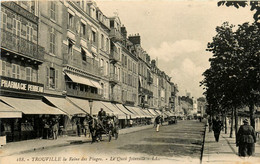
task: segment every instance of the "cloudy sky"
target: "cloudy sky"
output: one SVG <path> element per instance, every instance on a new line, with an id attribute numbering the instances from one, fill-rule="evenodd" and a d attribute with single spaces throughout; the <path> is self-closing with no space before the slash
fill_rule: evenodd
<path id="1" fill-rule="evenodd" d="M 114 16 L 116 11 L 117 12 L 122 23 L 127 28 L 128 34 L 134 34 L 139 33 L 141 36 L 141 45 L 153 59 L 158 58 L 159 68 L 172 77 L 172 81 L 178 85 L 180 91 L 179 95 L 185 95 L 186 91 L 191 92 L 192 96 L 197 97 L 202 96 L 203 91 L 201 87 L 199 87 L 199 83 L 203 78 L 202 74 L 209 66 L 208 60 L 211 56 L 211 53 L 205 51 L 208 42 L 212 41 L 212 37 L 216 34 L 215 27 L 226 21 L 236 25 L 245 22 L 252 22 L 252 13 L 247 6 L 247 8 L 238 9 L 231 7 L 217 7 L 217 1 L 209 1 L 203 0 L 199 1 L 191 0 L 151 0 L 139 1 L 115 0 L 111 1 L 98 0 L 97 4 L 106 16 Z"/>

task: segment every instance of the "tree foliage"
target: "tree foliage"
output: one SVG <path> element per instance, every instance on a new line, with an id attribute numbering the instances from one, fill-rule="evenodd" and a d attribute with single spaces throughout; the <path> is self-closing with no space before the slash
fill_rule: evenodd
<path id="1" fill-rule="evenodd" d="M 208 44 L 207 52 L 208 51 L 213 53 L 213 57 L 209 59 L 211 66 L 203 74 L 205 78 L 201 83 L 206 89 L 205 93 L 210 110 L 220 113 L 224 113 L 228 112 L 233 108 L 237 108 L 243 106 L 251 106 L 255 105 L 259 102 L 260 80 L 260 32 L 259 28 L 255 23 L 251 24 L 247 23 L 238 26 L 238 28 L 234 31 L 234 25 L 230 25 L 226 22 L 221 26 L 216 27 L 217 34 L 213 37 L 213 41 Z"/>
<path id="2" fill-rule="evenodd" d="M 222 6 L 224 5 L 228 7 L 233 6 L 237 8 L 249 6 L 247 5 L 250 5 L 250 9 L 251 11 L 255 11 L 254 15 L 253 16 L 253 17 L 256 23 L 259 19 L 260 13 L 260 7 L 259 2 L 255 0 L 253 1 L 243 1 L 239 0 L 233 1 L 226 0 L 224 1 L 220 1 L 218 2 L 218 6 Z"/>

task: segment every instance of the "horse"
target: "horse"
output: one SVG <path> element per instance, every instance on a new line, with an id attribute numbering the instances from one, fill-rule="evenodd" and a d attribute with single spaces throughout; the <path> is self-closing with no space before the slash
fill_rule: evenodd
<path id="1" fill-rule="evenodd" d="M 92 117 L 93 116 L 89 116 L 87 117 L 89 124 L 89 128 L 92 139 L 92 143 L 93 143 L 99 140 L 101 141 L 102 139 L 102 134 L 104 134 L 108 135 L 109 139 L 109 141 L 111 140 L 112 136 L 115 136 L 116 140 L 118 137 L 118 129 L 115 125 L 114 121 L 112 121 L 111 117 L 107 116 L 101 123 L 101 121 L 97 119 Z"/>

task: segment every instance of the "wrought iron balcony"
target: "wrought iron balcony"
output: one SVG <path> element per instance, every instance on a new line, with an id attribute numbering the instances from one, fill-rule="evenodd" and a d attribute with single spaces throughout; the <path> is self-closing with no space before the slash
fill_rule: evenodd
<path id="1" fill-rule="evenodd" d="M 1 29 L 1 47 L 14 52 L 18 54 L 16 55 L 20 55 L 24 57 L 28 57 L 28 58 L 37 60 L 42 61 L 44 60 L 44 48 L 28 40 L 14 34 L 10 32 L 3 29 Z"/>
<path id="2" fill-rule="evenodd" d="M 116 51 L 112 50 L 110 54 L 110 58 L 109 58 L 111 63 L 115 63 L 120 61 L 120 57 L 118 53 Z"/>
<path id="3" fill-rule="evenodd" d="M 98 61 L 94 60 L 94 58 L 91 58 L 86 56 L 86 61 L 82 60 L 81 56 L 75 57 L 77 56 L 73 56 L 67 53 L 64 53 L 63 56 L 63 64 L 65 65 L 74 67 L 84 71 L 90 74 L 98 76 L 101 76 L 101 72 L 99 67 L 98 65 Z"/>
<path id="4" fill-rule="evenodd" d="M 123 36 L 122 35 L 117 29 L 113 28 L 113 30 L 112 28 L 109 34 L 110 39 L 113 41 L 122 41 L 123 40 Z"/>
<path id="5" fill-rule="evenodd" d="M 69 87 L 66 88 L 67 92 L 67 95 L 78 97 L 86 98 L 95 99 L 101 99 L 102 97 L 102 95 L 88 92 L 81 91 L 78 89 L 67 88 Z"/>
<path id="6" fill-rule="evenodd" d="M 115 84 L 119 83 L 118 75 L 114 73 L 110 73 L 109 82 L 113 84 Z"/>

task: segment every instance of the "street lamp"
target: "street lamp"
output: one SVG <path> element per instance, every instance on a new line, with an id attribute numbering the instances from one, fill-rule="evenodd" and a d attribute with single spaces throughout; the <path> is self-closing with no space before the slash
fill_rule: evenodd
<path id="1" fill-rule="evenodd" d="M 92 99 L 89 100 L 90 112 L 90 116 L 92 116 L 92 113 L 93 101 Z"/>

